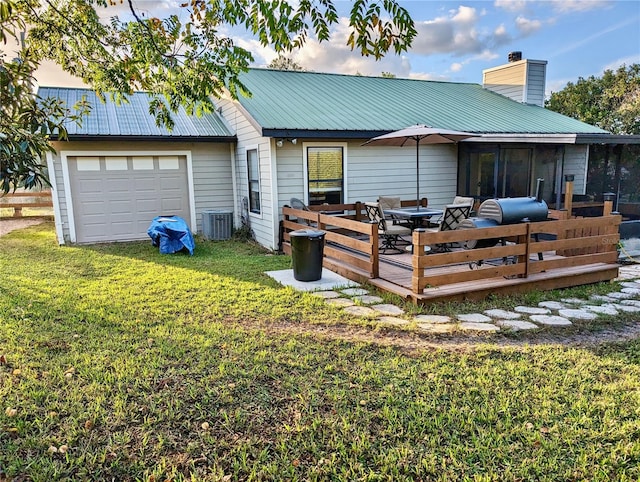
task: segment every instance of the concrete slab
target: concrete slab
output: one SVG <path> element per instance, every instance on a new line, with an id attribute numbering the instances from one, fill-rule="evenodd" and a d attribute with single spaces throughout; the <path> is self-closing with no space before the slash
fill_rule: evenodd
<path id="1" fill-rule="evenodd" d="M 376 303 L 378 304 L 383 302 L 383 300 L 381 297 L 369 295 L 362 295 L 360 296 L 355 296 L 353 299 L 362 303 L 368 305 Z"/>
<path id="2" fill-rule="evenodd" d="M 327 299 L 325 303 L 340 307 L 344 307 L 353 306 L 356 304 L 353 300 L 346 298 L 335 298 L 333 299 Z"/>
<path id="3" fill-rule="evenodd" d="M 612 293 L 607 293 L 607 297 L 613 298 L 618 300 L 625 299 L 630 299 L 634 297 L 634 295 L 629 293 L 619 292 L 610 292 Z"/>
<path id="4" fill-rule="evenodd" d="M 621 290 L 622 293 L 625 293 L 633 295 L 635 297 L 640 295 L 640 286 L 637 287 L 639 288 L 635 288 L 623 287 Z"/>
<path id="5" fill-rule="evenodd" d="M 567 308 L 567 305 L 564 303 L 556 301 L 543 301 L 538 303 L 538 306 L 542 308 L 546 308 L 552 310 L 558 310 L 562 309 Z"/>
<path id="6" fill-rule="evenodd" d="M 536 323 L 540 325 L 551 326 L 568 326 L 572 325 L 571 321 L 561 316 L 553 315 L 531 315 L 531 320 Z"/>
<path id="7" fill-rule="evenodd" d="M 370 307 L 377 312 L 386 315 L 400 315 L 404 314 L 404 310 L 403 310 L 397 306 L 390 304 L 377 304 Z"/>
<path id="8" fill-rule="evenodd" d="M 549 309 L 545 308 L 536 307 L 522 306 L 516 306 L 513 310 L 517 312 L 532 315 L 544 315 L 552 313 Z"/>
<path id="9" fill-rule="evenodd" d="M 435 334 L 445 334 L 452 333 L 456 330 L 458 325 L 451 323 L 438 324 L 428 323 L 418 323 L 417 326 L 418 330 L 423 332 Z"/>
<path id="10" fill-rule="evenodd" d="M 597 318 L 597 314 L 585 310 L 579 309 L 563 309 L 558 312 L 559 316 L 570 319 L 585 320 L 593 320 Z"/>
<path id="11" fill-rule="evenodd" d="M 418 315 L 414 317 L 414 321 L 419 324 L 425 323 L 436 324 L 440 324 L 451 323 L 451 317 L 443 315 L 433 315 L 428 314 L 424 315 Z"/>
<path id="12" fill-rule="evenodd" d="M 337 288 L 357 287 L 360 286 L 358 283 L 343 277 L 327 269 L 323 268 L 322 272 L 322 276 L 320 280 L 306 282 L 295 280 L 293 273 L 293 269 L 274 271 L 269 271 L 265 273 L 269 276 L 285 286 L 290 286 L 295 289 L 301 291 L 310 291 L 333 290 Z"/>
<path id="13" fill-rule="evenodd" d="M 518 331 L 531 330 L 539 328 L 536 324 L 527 321 L 521 320 L 497 320 L 493 323 L 505 330 L 512 331 Z"/>
<path id="14" fill-rule="evenodd" d="M 619 314 L 618 310 L 613 305 L 607 304 L 597 306 L 591 305 L 585 305 L 581 306 L 581 309 L 585 309 L 593 312 L 599 314 L 614 316 Z"/>
<path id="15" fill-rule="evenodd" d="M 377 319 L 377 321 L 383 324 L 395 326 L 401 326 L 408 325 L 409 323 L 410 322 L 404 319 L 391 316 L 382 316 Z"/>
<path id="16" fill-rule="evenodd" d="M 380 314 L 372 309 L 368 307 L 360 306 L 352 305 L 354 306 L 348 306 L 344 308 L 344 311 L 350 314 L 355 316 L 372 318 L 376 317 Z"/>
<path id="17" fill-rule="evenodd" d="M 568 304 L 579 305 L 587 303 L 587 300 L 579 298 L 563 298 L 562 297 L 561 302 Z"/>
<path id="18" fill-rule="evenodd" d="M 315 296 L 317 296 L 325 299 L 329 299 L 338 298 L 341 296 L 338 292 L 330 290 L 331 291 L 319 291 L 311 293 Z"/>
<path id="19" fill-rule="evenodd" d="M 361 288 L 349 288 L 347 289 L 341 290 L 341 294 L 342 293 L 348 296 L 360 296 L 368 294 L 368 290 Z"/>
<path id="20" fill-rule="evenodd" d="M 459 324 L 459 329 L 466 331 L 491 332 L 496 332 L 500 330 L 500 328 L 494 324 L 483 322 L 463 322 Z"/>
<path id="21" fill-rule="evenodd" d="M 630 313 L 636 313 L 640 312 L 640 305 L 638 306 L 628 305 L 618 304 L 614 304 L 613 306 L 620 311 Z"/>
<path id="22" fill-rule="evenodd" d="M 486 311 L 485 309 L 484 314 L 490 317 L 504 320 L 511 319 L 517 319 L 521 318 L 522 314 L 510 311 L 499 309 L 491 309 Z"/>
<path id="23" fill-rule="evenodd" d="M 601 295 L 596 295 L 598 294 L 589 296 L 589 299 L 593 301 L 601 301 L 609 303 L 619 301 L 618 299 L 607 296 Z"/>
<path id="24" fill-rule="evenodd" d="M 493 320 L 489 317 L 480 313 L 470 313 L 468 314 L 457 314 L 457 318 L 460 322 L 475 323 L 488 323 Z"/>

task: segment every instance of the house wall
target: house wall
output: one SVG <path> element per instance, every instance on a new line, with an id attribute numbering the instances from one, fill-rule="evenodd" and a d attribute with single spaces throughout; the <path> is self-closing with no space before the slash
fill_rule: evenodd
<path id="1" fill-rule="evenodd" d="M 529 60 L 527 65 L 526 96 L 524 102 L 529 104 L 536 105 L 543 107 L 545 98 L 546 74 L 546 61 L 535 61 Z"/>
<path id="2" fill-rule="evenodd" d="M 345 179 L 346 203 L 352 203 L 358 201 L 374 201 L 381 195 L 399 196 L 403 199 L 416 199 L 416 147 L 380 147 L 362 146 L 363 141 L 344 140 L 300 141 L 295 145 L 287 142 L 282 147 L 274 150 L 277 157 L 278 209 L 290 202 L 290 198 L 295 197 L 305 201 L 304 168 L 304 149 L 307 144 L 332 146 L 346 144 L 345 157 Z M 452 201 L 456 194 L 457 164 L 457 147 L 453 145 L 427 145 L 420 148 L 420 196 L 429 198 L 429 206 L 439 208 Z"/>
<path id="3" fill-rule="evenodd" d="M 278 241 L 278 229 L 277 188 L 275 180 L 275 165 L 271 163 L 273 143 L 272 139 L 261 135 L 258 127 L 250 122 L 249 116 L 244 113 L 238 103 L 227 98 L 219 100 L 217 104 L 221 110 L 222 116 L 227 122 L 230 128 L 236 133 L 238 141 L 233 153 L 236 190 L 236 222 L 239 222 L 239 217 L 242 213 L 242 200 L 249 197 L 247 162 L 246 154 L 248 149 L 258 148 L 260 168 L 260 192 L 261 214 L 249 213 L 250 226 L 257 242 L 271 249 L 277 249 Z"/>
<path id="4" fill-rule="evenodd" d="M 483 71 L 483 87 L 507 97 L 518 102 L 541 106 L 544 106 L 546 78 L 546 67 L 547 61 L 525 59 L 518 61 L 509 63 Z"/>
<path id="5" fill-rule="evenodd" d="M 109 153 L 146 152 L 160 156 L 165 151 L 190 151 L 193 174 L 194 207 L 196 218 L 196 232 L 202 232 L 202 211 L 210 209 L 233 209 L 232 170 L 230 148 L 230 143 L 210 143 L 166 142 L 151 141 L 147 142 L 132 142 L 122 141 L 115 143 L 111 141 L 72 141 L 52 143 L 57 152 L 51 156 L 53 167 L 54 189 L 59 205 L 59 214 L 56 213 L 56 222 L 58 233 L 62 235 L 60 242 L 70 240 L 69 221 L 69 207 L 67 206 L 62 163 L 62 154 L 72 155 L 73 151 Z"/>
<path id="6" fill-rule="evenodd" d="M 489 69 L 483 71 L 483 87 L 490 90 L 519 102 L 524 102 L 524 87 L 526 80 L 526 60 L 514 62 L 497 67 Z"/>
<path id="7" fill-rule="evenodd" d="M 565 145 L 564 164 L 563 174 L 574 174 L 574 194 L 586 194 L 586 180 L 588 160 L 588 145 Z"/>

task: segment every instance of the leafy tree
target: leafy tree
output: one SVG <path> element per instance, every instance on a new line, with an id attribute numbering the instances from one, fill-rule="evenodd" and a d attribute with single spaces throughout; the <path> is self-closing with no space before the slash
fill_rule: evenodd
<path id="1" fill-rule="evenodd" d="M 268 64 L 268 68 L 277 70 L 300 71 L 305 71 L 305 69 L 299 64 L 290 58 L 282 55 L 279 55 Z"/>
<path id="2" fill-rule="evenodd" d="M 615 71 L 606 70 L 601 78 L 592 76 L 586 79 L 581 78 L 575 83 L 569 82 L 561 91 L 553 93 L 544 105 L 551 110 L 561 113 L 606 130 L 616 134 L 640 134 L 640 64 L 633 64 L 628 67 L 622 66 Z"/>
<path id="3" fill-rule="evenodd" d="M 0 0 L 2 43 L 19 38 L 22 30 L 29 30 L 18 57 L 25 70 L 20 76 L 3 76 L 2 105 L 21 103 L 15 97 L 31 88 L 34 70 L 43 59 L 51 59 L 71 74 L 82 79 L 101 96 L 108 95 L 118 103 L 138 89 L 153 94 L 150 110 L 159 124 L 172 128 L 171 114 L 181 105 L 190 113 L 200 114 L 213 111 L 213 99 L 227 91 L 235 98 L 239 93 L 250 95 L 240 81 L 240 74 L 247 69 L 253 58 L 250 52 L 236 45 L 224 32 L 224 26 L 242 26 L 258 38 L 262 45 L 271 45 L 280 53 L 301 47 L 312 35 L 321 42 L 330 39 L 330 28 L 340 20 L 333 0 L 224 0 L 191 0 L 179 7 L 187 20 L 182 21 L 177 14 L 166 18 L 146 17 L 137 10 L 132 0 L 118 1 L 128 6 L 132 21 L 124 21 L 115 16 L 106 21 L 100 16 L 117 4 L 116 0 Z M 380 58 L 390 51 L 401 53 L 408 48 L 417 32 L 407 11 L 398 5 L 398 0 L 353 0 L 350 10 L 348 46 L 366 56 Z M 64 137 L 63 121 L 67 120 L 68 112 L 46 110 L 47 102 L 39 102 L 32 94 L 27 96 L 41 111 L 39 117 L 18 115 L 19 109 L 11 109 L 2 123 L 2 163 L 0 185 L 33 185 L 34 178 L 43 181 L 43 168 L 35 163 L 25 164 L 20 152 L 29 151 L 34 158 L 46 151 L 41 138 L 17 141 L 15 132 L 29 127 L 45 138 L 56 130 Z M 0 51 L 1 67 L 8 72 L 11 63 L 4 60 L 4 51 Z M 26 122 L 40 124 L 36 129 Z"/>
<path id="4" fill-rule="evenodd" d="M 42 162 L 42 154 L 55 151 L 49 141 L 49 135 L 55 133 L 62 139 L 66 138 L 67 132 L 63 124 L 68 121 L 78 121 L 86 110 L 85 102 L 79 103 L 75 106 L 76 112 L 71 112 L 59 99 L 43 99 L 34 94 L 35 81 L 33 74 L 37 64 L 23 48 L 15 59 L 5 60 L 5 55 L 0 55 L 0 191 L 6 193 L 21 186 L 27 188 L 42 187 L 49 182 L 44 174 L 46 167 Z M 13 36 L 13 41 L 20 41 L 14 34 L 25 26 L 17 15 L 10 4 L 0 4 L 0 42 L 6 43 Z"/>
<path id="5" fill-rule="evenodd" d="M 615 134 L 640 134 L 640 64 L 633 64 L 629 66 L 621 66 L 616 71 L 606 70 L 602 77 L 579 78 L 576 83 L 569 82 L 565 88 L 552 94 L 545 104 L 547 108 L 599 127 Z M 590 149 L 587 192 L 597 194 L 608 191 L 619 192 L 621 198 L 633 201 L 640 201 L 637 187 L 640 183 L 640 145 L 607 145 L 592 145 Z"/>

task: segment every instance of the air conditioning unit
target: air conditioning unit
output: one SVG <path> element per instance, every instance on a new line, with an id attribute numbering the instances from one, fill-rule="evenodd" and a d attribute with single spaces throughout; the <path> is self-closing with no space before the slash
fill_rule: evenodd
<path id="1" fill-rule="evenodd" d="M 208 240 L 227 240 L 231 238 L 233 231 L 233 211 L 223 210 L 208 210 L 202 212 L 202 226 L 204 238 Z"/>

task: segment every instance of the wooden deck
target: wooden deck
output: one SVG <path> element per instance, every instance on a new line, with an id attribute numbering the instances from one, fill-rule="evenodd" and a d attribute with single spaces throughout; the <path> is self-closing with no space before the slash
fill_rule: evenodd
<path id="1" fill-rule="evenodd" d="M 374 225 L 361 222 L 347 208 L 339 218 L 315 212 L 295 211 L 285 207 L 283 226 L 283 251 L 290 254 L 289 231 L 309 227 L 308 223 L 326 231 L 323 266 L 357 282 L 365 282 L 419 304 L 441 301 L 472 300 L 482 299 L 492 294 L 510 294 L 538 289 L 547 290 L 594 283 L 614 279 L 618 274 L 617 251 L 619 216 L 609 214 L 595 218 L 563 219 L 562 213 L 553 213 L 560 218 L 541 222 L 433 233 L 414 231 L 412 240 L 415 254 L 379 255 L 377 230 Z M 458 246 L 445 252 L 425 254 L 424 246 Z M 469 249 L 461 248 L 470 241 L 476 241 L 475 245 L 484 247 Z"/>

